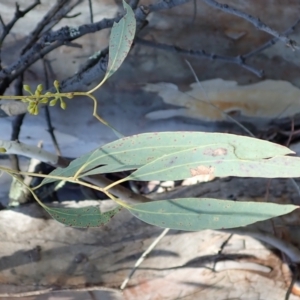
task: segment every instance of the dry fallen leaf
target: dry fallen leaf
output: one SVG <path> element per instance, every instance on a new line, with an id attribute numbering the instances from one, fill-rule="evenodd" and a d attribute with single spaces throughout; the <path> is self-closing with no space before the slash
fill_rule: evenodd
<path id="1" fill-rule="evenodd" d="M 267 119 L 271 119 L 288 117 L 300 112 L 300 90 L 287 81 L 275 80 L 267 80 L 253 84 L 240 86 L 234 81 L 227 81 L 220 79 L 214 79 L 196 83 L 190 85 L 190 90 L 186 92 L 180 91 L 177 86 L 171 83 L 167 83 L 147 84 L 144 88 L 145 91 L 158 93 L 165 103 L 179 106 L 182 108 L 155 111 L 147 114 L 146 117 L 153 120 L 160 119 L 165 119 L 177 116 L 188 117 L 206 121 L 222 121 L 227 119 L 226 115 L 222 112 L 232 115 L 239 115 L 247 117 Z"/>

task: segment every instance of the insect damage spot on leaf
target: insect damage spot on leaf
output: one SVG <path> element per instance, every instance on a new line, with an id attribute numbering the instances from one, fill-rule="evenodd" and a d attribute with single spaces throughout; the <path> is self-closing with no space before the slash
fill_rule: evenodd
<path id="1" fill-rule="evenodd" d="M 213 179 L 214 179 L 214 171 L 215 171 L 214 167 L 208 166 L 210 167 L 208 167 L 201 165 L 195 168 L 190 168 L 190 173 L 192 177 L 199 177 L 199 181 L 209 181 Z"/>
<path id="2" fill-rule="evenodd" d="M 227 155 L 228 150 L 225 148 L 219 148 L 215 149 L 209 148 L 210 149 L 205 149 L 203 152 L 204 155 L 214 156 L 212 157 L 218 156 Z"/>

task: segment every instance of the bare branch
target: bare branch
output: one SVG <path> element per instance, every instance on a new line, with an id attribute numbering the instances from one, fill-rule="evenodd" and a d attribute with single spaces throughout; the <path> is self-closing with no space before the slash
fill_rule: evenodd
<path id="1" fill-rule="evenodd" d="M 258 18 L 254 17 L 251 15 L 241 11 L 226 4 L 222 4 L 214 0 L 203 0 L 205 3 L 213 7 L 221 10 L 226 13 L 232 14 L 236 16 L 240 17 L 244 19 L 252 24 L 258 29 L 262 31 L 266 32 L 285 43 L 286 45 L 291 47 L 292 49 L 296 49 L 297 45 L 297 43 L 293 40 L 289 38 L 284 34 L 280 34 L 275 30 L 271 28 L 264 23 Z"/>
<path id="2" fill-rule="evenodd" d="M 31 48 L 34 43 L 38 40 L 39 36 L 46 26 L 53 20 L 56 15 L 70 0 L 60 0 L 62 1 L 57 1 L 55 5 L 51 8 L 43 18 L 37 25 L 34 30 L 30 33 L 27 39 L 26 44 L 21 51 L 21 54 L 24 54 L 27 50 Z"/>
<path id="3" fill-rule="evenodd" d="M 12 123 L 12 127 L 11 140 L 14 141 L 18 141 L 19 137 L 19 136 L 25 115 L 25 113 L 23 114 L 17 115 L 14 119 Z M 15 86 L 15 95 L 23 95 L 23 77 L 21 74 L 16 81 Z M 18 155 L 12 154 L 10 156 L 11 167 L 15 170 L 20 171 Z"/>
<path id="4" fill-rule="evenodd" d="M 69 289 L 49 288 L 48 288 L 41 290 L 37 290 L 25 292 L 15 293 L 4 293 L 0 294 L 0 298 L 12 298 L 14 297 L 19 298 L 23 298 L 35 296 L 44 295 L 45 294 L 59 292 L 57 293 L 68 292 L 74 292 L 72 293 L 79 292 L 102 291 L 107 291 L 111 293 L 119 291 L 116 289 L 110 288 L 99 285 L 100 286 L 95 285 L 95 286 L 79 288 Z"/>
<path id="5" fill-rule="evenodd" d="M 89 5 L 90 17 L 90 21 L 93 25 L 94 21 L 93 8 L 92 4 L 92 0 L 88 0 Z"/>
<path id="6" fill-rule="evenodd" d="M 273 235 L 269 233 L 265 232 L 261 232 L 250 230 L 249 229 L 245 227 L 240 227 L 242 228 L 235 228 L 231 229 L 219 230 L 218 231 L 224 232 L 228 232 L 234 234 L 245 235 L 250 236 L 256 239 L 266 243 L 270 245 L 284 253 L 290 260 L 291 262 L 296 263 L 300 263 L 300 252 L 298 248 L 291 244 L 281 239 L 280 239 Z"/>
<path id="7" fill-rule="evenodd" d="M 243 57 L 245 60 L 249 58 L 254 56 L 259 53 L 274 45 L 279 39 L 275 37 L 273 38 L 259 47 L 248 53 L 244 55 L 243 56 Z M 300 17 L 295 23 L 284 32 L 284 35 L 288 35 L 295 30 L 296 26 L 298 26 L 300 22 Z"/>
<path id="8" fill-rule="evenodd" d="M 34 3 L 29 6 L 24 10 L 20 10 L 19 7 L 19 6 L 16 2 L 16 8 L 14 16 L 11 21 L 7 24 L 5 24 L 1 16 L 0 17 L 0 22 L 2 26 L 2 33 L 0 37 L 0 69 L 2 69 L 1 64 L 1 49 L 4 41 L 6 37 L 9 33 L 18 20 L 23 17 L 30 11 L 40 4 L 40 0 L 36 0 Z"/>
<path id="9" fill-rule="evenodd" d="M 26 8 L 27 9 L 21 10 L 20 11 L 19 6 L 16 2 L 16 8 L 15 13 L 13 18 L 9 23 L 5 25 L 2 19 L 1 17 L 1 23 L 3 27 L 3 29 L 2 33 L 0 37 L 0 45 L 2 45 L 5 38 L 18 20 L 23 17 L 30 11 L 40 4 L 40 0 L 36 0 L 35 2 Z"/>
<path id="10" fill-rule="evenodd" d="M 188 55 L 189 56 L 200 57 L 208 59 L 221 61 L 238 65 L 245 69 L 246 69 L 251 72 L 257 76 L 261 78 L 263 76 L 263 72 L 262 70 L 258 70 L 250 66 L 245 63 L 245 59 L 241 56 L 233 57 L 229 56 L 225 56 L 211 53 L 207 53 L 206 51 L 202 50 L 188 50 L 175 46 L 163 44 L 137 38 L 136 38 L 135 42 L 142 45 L 151 47 L 164 50 L 175 53 L 180 54 Z"/>
<path id="11" fill-rule="evenodd" d="M 99 31 L 99 30 L 112 27 L 113 23 L 119 21 L 122 16 L 111 19 L 104 19 L 93 24 L 87 24 L 80 26 L 75 30 L 67 26 L 60 29 L 54 32 L 48 32 L 43 35 L 40 40 L 15 63 L 0 71 L 0 80 L 2 79 L 5 83 L 7 85 L 32 64 L 53 50 L 66 43 L 66 42 L 74 40 L 88 33 Z M 89 85 L 89 84 L 105 75 L 108 59 L 108 52 L 102 50 L 102 53 L 97 60 L 97 64 L 92 64 L 92 67 L 87 68 L 84 72 L 80 72 L 62 82 L 61 87 L 61 92 L 67 92 L 79 90 L 84 85 Z M 135 15 L 137 22 L 137 31 L 144 26 L 145 20 L 150 12 L 171 8 L 183 4 L 192 0 L 161 0 L 163 1 L 147 6 L 139 6 L 135 11 Z M 1 104 L 0 117 L 10 116 L 26 112 L 26 105 L 22 103 Z M 1 86 L 3 86 L 4 82 L 0 86 L 0 95 L 1 93 Z M 55 91 L 50 89 L 51 92 Z"/>
<path id="12" fill-rule="evenodd" d="M 18 74 L 20 74 L 20 70 L 23 70 L 51 51 L 67 42 L 70 42 L 89 33 L 97 32 L 103 29 L 110 28 L 113 26 L 114 22 L 118 22 L 123 16 L 119 16 L 111 19 L 104 19 L 98 22 L 91 24 L 85 24 L 80 26 L 76 29 L 68 26 L 62 28 L 54 32 L 48 32 L 44 34 L 40 41 L 33 46 L 29 51 L 19 58 L 17 62 L 12 64 L 4 69 L 0 73 L 0 79 L 7 77 L 11 80 L 15 79 Z M 135 16 L 138 23 L 143 23 L 150 12 L 156 11 L 173 7 L 187 2 L 191 0 L 173 0 L 171 1 L 163 0 L 160 2 L 147 6 L 140 6 L 135 11 Z M 57 44 L 50 46 L 48 45 L 57 42 Z"/>

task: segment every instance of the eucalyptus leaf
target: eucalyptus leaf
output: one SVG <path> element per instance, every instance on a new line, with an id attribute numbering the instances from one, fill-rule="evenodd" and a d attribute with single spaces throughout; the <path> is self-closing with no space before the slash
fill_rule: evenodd
<path id="1" fill-rule="evenodd" d="M 230 134 L 220 133 L 192 132 L 163 132 L 159 133 L 156 132 L 152 133 L 146 133 L 123 138 L 103 146 L 72 161 L 67 168 L 58 168 L 49 174 L 66 178 L 74 176 L 76 172 L 79 172 L 79 177 L 90 174 L 114 172 L 116 170 L 133 170 L 152 162 L 167 155 L 171 155 L 177 152 L 191 149 L 194 147 L 202 148 L 200 147 L 214 147 L 221 144 L 225 147 L 230 148 L 240 160 L 255 160 L 294 153 L 286 147 L 258 139 Z M 44 178 L 43 185 L 57 180 L 52 178 Z"/>
<path id="2" fill-rule="evenodd" d="M 182 198 L 180 199 L 155 201 L 146 203 L 133 205 L 128 209 L 134 216 L 147 223 L 164 228 L 191 231 L 195 231 L 207 229 L 220 229 L 233 228 L 243 226 L 275 217 L 287 214 L 298 208 L 298 206 L 292 205 L 282 205 L 271 203 L 248 202 L 244 202 L 225 200 L 206 198 Z"/>
<path id="3" fill-rule="evenodd" d="M 99 206 L 90 206 L 79 208 L 57 208 L 45 206 L 45 210 L 56 220 L 59 222 L 69 226 L 82 228 L 95 227 L 99 227 L 104 225 L 110 221 L 112 217 L 120 211 L 119 207 L 105 213 L 101 213 Z"/>
<path id="4" fill-rule="evenodd" d="M 217 144 L 213 146 L 201 147 L 195 147 L 179 152 L 164 156 L 146 165 L 141 167 L 125 179 L 130 180 L 144 181 L 157 180 L 179 180 L 197 176 L 201 176 L 207 180 L 211 180 L 216 177 L 226 177 L 230 176 L 245 177 L 280 178 L 287 178 L 300 177 L 300 157 L 278 156 L 267 159 L 259 159 L 245 160 L 236 155 L 236 148 L 229 145 Z"/>
<path id="5" fill-rule="evenodd" d="M 118 23 L 114 23 L 111 32 L 109 46 L 109 58 L 106 75 L 105 76 L 106 79 L 113 75 L 121 65 L 125 59 L 130 49 L 135 35 L 136 27 L 136 22 L 134 13 L 131 7 L 123 0 L 123 5 L 126 13 L 122 19 Z"/>

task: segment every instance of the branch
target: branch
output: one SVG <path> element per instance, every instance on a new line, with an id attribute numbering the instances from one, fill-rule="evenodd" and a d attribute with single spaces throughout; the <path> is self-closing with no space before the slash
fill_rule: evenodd
<path id="1" fill-rule="evenodd" d="M 298 248 L 291 244 L 269 233 L 265 232 L 261 232 L 250 230 L 246 228 L 235 228 L 231 229 L 219 230 L 217 231 L 232 233 L 232 234 L 245 235 L 250 236 L 265 243 L 270 245 L 284 253 L 290 260 L 291 262 L 296 263 L 300 263 L 300 251 Z"/>
<path id="2" fill-rule="evenodd" d="M 155 48 L 164 50 L 175 53 L 180 54 L 188 55 L 189 56 L 200 57 L 208 59 L 221 61 L 238 65 L 247 70 L 251 72 L 257 76 L 261 78 L 263 75 L 263 70 L 258 70 L 246 64 L 243 56 L 239 56 L 235 57 L 219 55 L 211 53 L 208 53 L 203 50 L 188 50 L 175 46 L 158 43 L 146 40 L 140 38 L 136 38 L 135 42 L 142 45 Z"/>
<path id="3" fill-rule="evenodd" d="M 80 292 L 90 292 L 95 291 L 97 292 L 102 291 L 106 291 L 112 294 L 118 292 L 120 290 L 107 287 L 104 287 L 100 285 L 94 285 L 96 286 L 84 287 L 80 288 L 60 289 L 57 287 L 46 288 L 41 290 L 35 290 L 26 292 L 12 293 L 2 293 L 0 294 L 0 298 L 15 298 L 13 297 L 20 298 L 24 298 L 22 299 L 29 297 L 42 295 L 55 292 L 60 293 L 67 292 L 71 293 Z M 38 297 L 33 297 L 36 298 Z"/>
<path id="4" fill-rule="evenodd" d="M 53 26 L 55 25 L 63 18 L 77 5 L 84 0 L 78 0 L 69 4 L 70 0 L 60 0 L 52 7 L 38 24 L 35 28 L 28 36 L 25 44 L 21 50 L 21 57 L 32 47 L 37 43 L 41 33 L 44 32 L 50 31 Z M 7 76 L 7 77 L 3 79 L 0 85 L 0 94 L 3 95 L 7 87 L 14 79 L 18 77 L 18 76 L 11 77 Z M 25 63 L 23 67 L 14 75 L 21 75 L 28 67 Z M 49 51 L 52 51 L 52 48 L 49 48 Z M 38 56 L 36 60 L 39 60 Z M 19 106 L 18 104 L 13 106 Z M 17 107 L 17 111 L 19 110 Z"/>
<path id="5" fill-rule="evenodd" d="M 203 0 L 205 3 L 213 7 L 221 10 L 226 13 L 232 14 L 239 17 L 244 19 L 252 24 L 258 29 L 262 31 L 266 32 L 285 43 L 286 45 L 291 47 L 294 51 L 296 49 L 297 45 L 297 43 L 293 40 L 289 38 L 284 34 L 281 34 L 276 31 L 268 26 L 259 19 L 249 14 L 243 12 L 226 4 L 222 4 L 214 0 Z"/>
<path id="6" fill-rule="evenodd" d="M 11 141 L 18 141 L 21 128 L 25 115 L 26 114 L 18 114 L 14 119 L 12 123 Z M 15 86 L 15 95 L 23 95 L 23 75 L 20 75 L 16 81 Z M 11 167 L 15 170 L 20 171 L 18 155 L 12 154 L 10 155 Z"/>
<path id="7" fill-rule="evenodd" d="M 261 52 L 274 45 L 279 39 L 275 37 L 274 37 L 262 45 L 250 52 L 244 55 L 243 56 L 243 57 L 245 60 L 256 55 Z M 300 17 L 295 23 L 286 30 L 284 31 L 284 35 L 288 35 L 295 30 L 296 26 L 298 26 L 300 22 Z"/>
<path id="8" fill-rule="evenodd" d="M 23 17 L 30 11 L 40 4 L 40 0 L 36 0 L 34 3 L 29 6 L 24 10 L 20 10 L 19 7 L 18 3 L 16 3 L 16 8 L 14 16 L 11 21 L 7 24 L 5 24 L 0 14 L 0 20 L 2 27 L 2 33 L 0 37 L 0 69 L 2 69 L 1 64 L 1 51 L 3 43 L 6 37 L 9 33 L 10 31 L 19 19 Z"/>
<path id="9" fill-rule="evenodd" d="M 67 26 L 62 28 L 55 32 L 49 32 L 43 35 L 40 41 L 33 46 L 29 51 L 16 62 L 0 72 L 0 80 L 3 79 L 7 85 L 20 73 L 27 69 L 33 63 L 53 50 L 69 41 L 74 40 L 88 33 L 95 32 L 105 28 L 112 27 L 113 23 L 119 21 L 122 16 L 111 19 L 103 19 L 102 21 L 91 24 L 87 24 L 80 26 L 75 30 Z M 79 72 L 63 81 L 60 86 L 61 92 L 69 92 L 81 89 L 84 85 L 88 85 L 97 80 L 105 75 L 108 61 L 108 51 L 102 51 L 94 62 L 98 61 L 90 67 L 87 67 L 84 72 Z M 192 0 L 163 0 L 158 3 L 147 6 L 139 6 L 135 11 L 135 15 L 137 22 L 137 31 L 144 26 L 145 20 L 150 12 L 171 8 L 175 6 L 181 5 Z M 0 117 L 10 116 L 27 112 L 27 105 L 18 101 L 17 103 L 5 103 L 0 106 Z M 50 89 L 49 92 L 54 92 L 54 89 Z M 90 65 L 88 61 L 86 65 Z"/>
<path id="10" fill-rule="evenodd" d="M 5 38 L 18 20 L 23 17 L 30 11 L 40 4 L 40 0 L 36 0 L 36 1 L 25 9 L 20 11 L 18 3 L 16 3 L 16 8 L 15 13 L 13 18 L 9 23 L 5 25 L 2 19 L 1 17 L 1 21 L 3 29 L 2 33 L 0 37 L 0 45 L 2 45 Z"/>
<path id="11" fill-rule="evenodd" d="M 17 62 L 12 64 L 0 72 L 0 79 L 3 79 L 8 76 L 11 80 L 15 79 L 20 72 L 20 70 L 24 71 L 24 66 L 27 68 L 41 57 L 50 52 L 45 49 L 50 48 L 49 44 L 57 42 L 57 45 L 51 49 L 51 51 L 67 42 L 70 42 L 89 33 L 94 33 L 104 29 L 111 28 L 115 22 L 118 22 L 123 16 L 119 16 L 111 19 L 104 19 L 98 22 L 91 24 L 86 24 L 82 25 L 77 28 L 66 26 L 54 32 L 48 32 L 44 34 L 40 41 L 33 46 L 27 53 L 20 57 L 20 58 Z M 140 6 L 135 11 L 135 16 L 139 27 L 143 23 L 150 12 L 171 8 L 190 1 L 191 0 L 163 0 L 160 2 L 147 6 Z M 39 53 L 43 50 L 43 53 Z"/>
<path id="12" fill-rule="evenodd" d="M 13 154 L 20 155 L 36 159 L 42 161 L 51 165 L 59 165 L 63 163 L 58 161 L 60 160 L 59 159 L 57 155 L 53 154 L 42 149 L 38 147 L 24 144 L 24 143 L 17 141 L 8 141 L 0 140 L 0 148 L 4 148 L 5 150 L 5 154 Z"/>
<path id="13" fill-rule="evenodd" d="M 5 151 L 4 154 L 16 154 L 36 159 L 40 161 L 51 165 L 55 167 L 61 167 L 63 168 L 68 166 L 70 162 L 69 160 L 44 150 L 38 147 L 24 144 L 20 142 L 0 140 L 0 150 Z M 149 199 L 141 195 L 136 194 L 121 185 L 117 185 L 110 188 L 110 192 L 121 199 L 130 203 L 134 203 L 149 202 Z M 83 179 L 101 188 L 104 188 L 113 183 L 111 181 L 102 175 L 95 175 L 93 176 L 84 177 Z"/>
<path id="14" fill-rule="evenodd" d="M 66 8 L 62 13 L 61 11 L 68 0 L 58 1 L 58 2 L 45 16 L 41 22 L 37 26 L 30 35 L 28 40 L 22 50 L 20 58 L 16 62 L 5 68 L 0 72 L 0 80 L 8 77 L 11 82 L 16 78 L 30 66 L 38 60 L 43 57 L 50 52 L 64 44 L 71 41 L 76 38 L 69 38 L 72 34 L 71 29 L 67 29 L 70 27 L 65 27 L 55 32 L 49 30 L 58 22 L 58 21 L 64 17 L 77 5 L 84 0 L 79 0 L 74 4 Z M 51 24 L 41 38 L 40 41 L 37 41 L 41 32 L 45 29 L 43 28 L 48 25 L 48 23 L 54 19 L 55 16 L 56 21 Z M 60 12 L 59 16 L 56 15 Z"/>
<path id="15" fill-rule="evenodd" d="M 46 14 L 43 18 L 37 25 L 34 30 L 30 33 L 28 37 L 25 45 L 22 49 L 21 54 L 23 54 L 31 48 L 39 38 L 41 33 L 45 30 L 46 25 L 47 26 L 47 30 L 45 31 L 48 31 L 62 19 L 68 12 L 74 8 L 74 5 L 67 7 L 67 11 L 63 14 L 59 16 L 56 15 L 66 6 L 66 4 L 71 1 L 69 0 L 60 0 L 62 1 L 57 1 L 57 2 Z M 76 2 L 77 6 L 78 2 Z M 48 24 L 51 23 L 51 25 Z"/>

